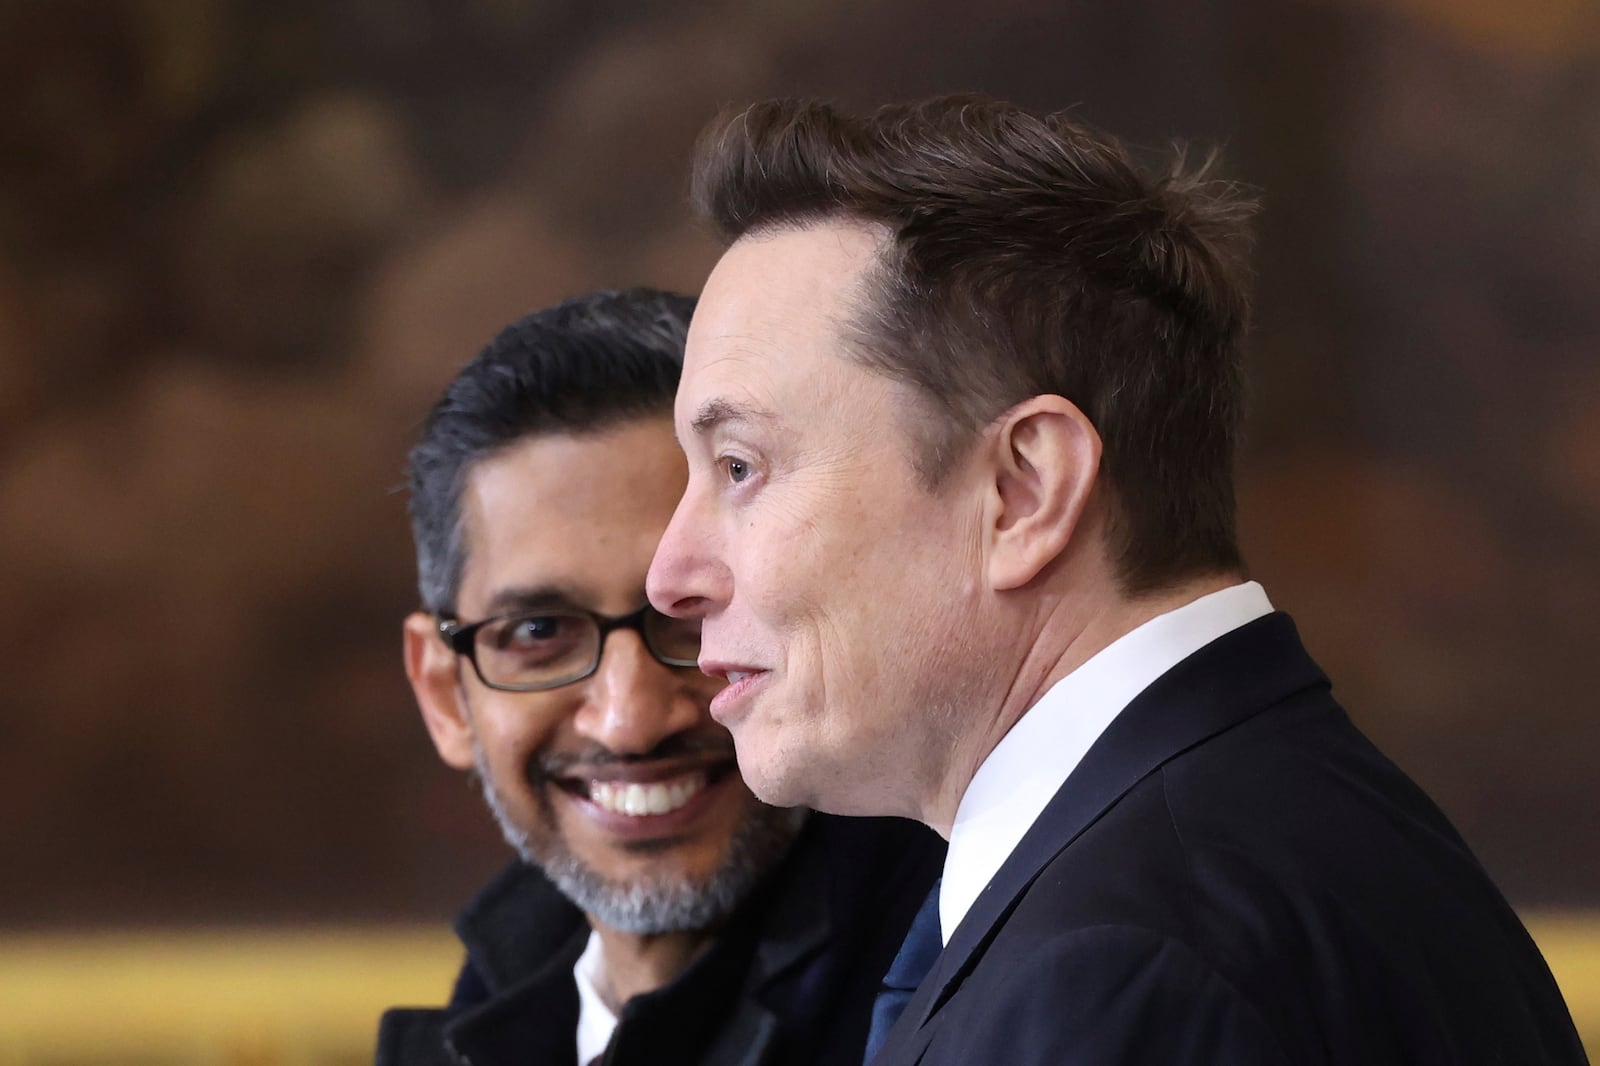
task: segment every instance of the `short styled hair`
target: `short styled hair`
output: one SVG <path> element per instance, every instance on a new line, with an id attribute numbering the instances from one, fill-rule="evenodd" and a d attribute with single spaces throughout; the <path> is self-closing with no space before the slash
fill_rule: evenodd
<path id="1" fill-rule="evenodd" d="M 461 531 L 460 498 L 475 464 L 535 434 L 598 432 L 630 419 L 670 413 L 681 370 L 686 333 L 694 305 L 693 298 L 642 288 L 623 292 L 599 291 L 526 316 L 504 329 L 457 375 L 430 413 L 409 459 L 410 515 L 417 556 L 419 590 L 424 608 L 436 614 L 453 614 L 468 549 Z"/>
<path id="2" fill-rule="evenodd" d="M 1242 340 L 1248 326 L 1248 221 L 1256 205 L 1234 185 L 1206 178 L 1209 164 L 1187 173 L 1181 149 L 1169 172 L 1154 176 L 1138 168 L 1122 144 L 1063 113 L 1036 114 L 994 99 L 958 95 L 886 107 L 862 118 L 807 100 L 771 100 L 719 119 L 701 135 L 691 189 L 696 209 L 730 242 L 767 231 L 847 218 L 882 225 L 890 237 L 868 276 L 863 304 L 845 328 L 856 361 L 911 386 L 922 401 L 905 422 L 921 477 L 931 491 L 990 421 L 1031 395 L 1060 394 L 1082 409 L 1102 437 L 1104 480 L 1113 501 L 1109 547 L 1126 594 L 1148 592 L 1198 574 L 1238 569 L 1232 463 L 1242 415 Z"/>

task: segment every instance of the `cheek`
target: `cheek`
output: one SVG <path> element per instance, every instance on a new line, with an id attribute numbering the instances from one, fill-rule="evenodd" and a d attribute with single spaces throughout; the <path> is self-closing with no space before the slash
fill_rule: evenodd
<path id="1" fill-rule="evenodd" d="M 905 586 L 923 580 L 914 570 L 903 569 L 895 552 L 887 543 L 879 558 L 870 559 L 864 553 L 853 558 L 845 577 L 805 604 L 804 624 L 798 627 L 790 642 L 792 662 L 809 674 L 814 685 L 810 715 L 823 721 L 838 744 L 854 743 L 851 738 L 877 733 L 888 726 L 896 701 L 904 697 L 906 677 L 929 655 L 937 653 L 917 640 L 916 612 L 906 609 Z"/>
<path id="2" fill-rule="evenodd" d="M 819 686 L 823 691 L 810 694 L 810 700 L 826 702 L 839 698 L 846 689 L 859 688 L 862 660 L 870 658 L 872 647 L 862 645 L 874 632 L 869 595 L 848 570 L 844 572 L 823 551 L 796 550 L 783 554 L 781 564 L 763 575 L 764 594 L 754 609 L 756 624 L 775 641 L 785 672 L 809 686 Z"/>
<path id="3" fill-rule="evenodd" d="M 890 705 L 937 686 L 935 680 L 967 655 L 964 619 L 969 618 L 975 579 L 958 537 L 935 535 L 893 538 L 885 536 L 869 565 L 862 565 L 853 585 L 862 591 L 842 608 L 842 616 L 850 620 L 849 633 L 840 635 L 852 641 L 849 653 L 865 687 L 877 690 Z"/>
<path id="4" fill-rule="evenodd" d="M 760 591 L 756 595 L 772 620 L 807 625 L 820 616 L 836 615 L 841 626 L 868 595 L 879 572 L 894 556 L 894 531 L 875 528 L 871 511 L 853 509 L 844 512 L 820 513 L 808 518 L 786 513 L 753 520 L 747 532 L 751 534 L 742 554 L 747 582 Z"/>
<path id="5" fill-rule="evenodd" d="M 558 708 L 541 705 L 552 701 L 540 699 L 540 694 L 505 695 L 511 698 L 527 701 L 527 707 L 498 705 L 477 716 L 477 738 L 501 787 L 525 782 L 527 762 L 535 753 L 544 749 L 553 742 L 563 716 Z"/>
<path id="6" fill-rule="evenodd" d="M 820 714 L 835 705 L 853 705 L 883 690 L 888 676 L 903 677 L 910 668 L 908 654 L 920 663 L 939 654 L 916 637 L 922 613 L 939 592 L 953 593 L 938 584 L 971 580 L 954 557 L 956 539 L 948 528 L 951 516 L 935 508 L 916 507 L 920 500 L 894 499 L 852 501 L 849 507 L 830 507 L 827 500 L 805 516 L 799 508 L 775 505 L 759 515 L 736 516 L 729 528 L 734 574 L 733 616 L 755 631 L 757 642 L 774 641 L 790 678 L 823 689 L 809 698 L 829 702 L 806 713 Z"/>

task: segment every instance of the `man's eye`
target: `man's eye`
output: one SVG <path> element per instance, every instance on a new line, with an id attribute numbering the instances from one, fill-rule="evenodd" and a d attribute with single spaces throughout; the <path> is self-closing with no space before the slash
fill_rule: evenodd
<path id="1" fill-rule="evenodd" d="M 750 475 L 750 467 L 748 463 L 742 460 L 730 457 L 724 459 L 725 469 L 728 479 L 734 483 L 742 482 Z"/>
<path id="2" fill-rule="evenodd" d="M 504 648 L 534 645 L 553 640 L 564 635 L 570 628 L 570 622 L 558 616 L 530 616 L 511 621 L 503 627 L 496 642 L 499 647 Z"/>
<path id="3" fill-rule="evenodd" d="M 583 659 L 598 645 L 598 634 L 590 618 L 578 615 L 523 615 L 487 628 L 477 648 L 478 665 L 508 681 L 529 681 L 548 680 L 543 673 L 581 666 Z"/>

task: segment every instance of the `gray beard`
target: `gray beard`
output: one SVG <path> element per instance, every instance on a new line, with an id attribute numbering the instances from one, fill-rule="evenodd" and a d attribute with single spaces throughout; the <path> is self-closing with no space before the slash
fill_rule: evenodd
<path id="1" fill-rule="evenodd" d="M 550 831 L 541 846 L 535 846 L 531 834 L 514 822 L 491 777 L 485 753 L 474 732 L 473 740 L 478 778 L 484 799 L 507 842 L 525 863 L 538 867 L 566 898 L 600 924 L 620 932 L 643 935 L 696 931 L 714 926 L 727 917 L 786 854 L 809 813 L 805 808 L 780 808 L 758 803 L 736 828 L 722 865 L 702 884 L 683 877 L 650 876 L 623 883 L 605 879 L 571 852 L 555 827 L 554 815 L 541 788 L 534 792 Z"/>

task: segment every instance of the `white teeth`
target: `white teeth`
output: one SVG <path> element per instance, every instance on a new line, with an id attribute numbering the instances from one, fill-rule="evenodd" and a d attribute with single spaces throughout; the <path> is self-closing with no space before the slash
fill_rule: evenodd
<path id="1" fill-rule="evenodd" d="M 733 671 L 729 671 L 727 675 L 729 683 L 736 683 L 751 675 L 749 672 Z"/>
<path id="2" fill-rule="evenodd" d="M 705 775 L 697 772 L 667 781 L 648 783 L 591 781 L 589 787 L 590 799 L 605 810 L 634 817 L 666 814 L 681 808 L 707 785 Z"/>

